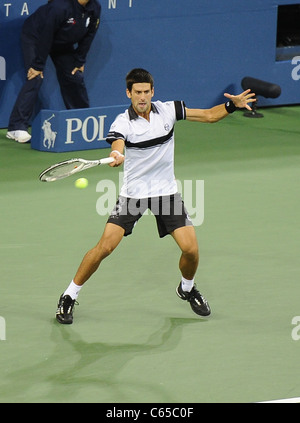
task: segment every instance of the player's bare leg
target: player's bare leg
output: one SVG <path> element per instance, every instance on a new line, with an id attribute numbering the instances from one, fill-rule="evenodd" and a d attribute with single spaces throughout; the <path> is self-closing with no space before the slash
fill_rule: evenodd
<path id="1" fill-rule="evenodd" d="M 176 229 L 172 234 L 173 238 L 174 238 L 182 252 L 179 263 L 179 267 L 183 277 L 188 280 L 194 279 L 195 274 L 198 267 L 199 259 L 198 243 L 197 240 L 195 230 L 193 226 L 186 226 Z"/>
<path id="2" fill-rule="evenodd" d="M 211 312 L 210 308 L 206 300 L 195 287 L 194 280 L 199 261 L 199 255 L 198 244 L 194 227 L 192 226 L 187 226 L 176 229 L 172 234 L 172 235 L 182 252 L 179 262 L 179 268 L 182 274 L 182 278 L 180 283 L 176 290 L 177 295 L 183 300 L 185 300 L 189 302 L 192 309 L 196 314 L 203 316 L 208 316 Z"/>
<path id="3" fill-rule="evenodd" d="M 122 239 L 124 235 L 124 229 L 117 225 L 111 223 L 107 223 L 104 230 L 103 234 L 100 240 L 97 245 L 87 252 L 82 261 L 73 280 L 76 285 L 82 286 L 91 276 L 98 268 L 102 260 L 109 256 L 118 245 Z"/>
<path id="4" fill-rule="evenodd" d="M 62 324 L 73 324 L 73 308 L 81 287 L 92 275 L 98 268 L 103 259 L 110 255 L 114 249 L 118 246 L 124 235 L 124 229 L 117 225 L 111 223 L 107 223 L 104 230 L 102 237 L 95 247 L 94 247 L 86 253 L 80 265 L 74 278 L 66 290 L 61 296 L 58 302 L 56 314 L 56 320 Z"/>

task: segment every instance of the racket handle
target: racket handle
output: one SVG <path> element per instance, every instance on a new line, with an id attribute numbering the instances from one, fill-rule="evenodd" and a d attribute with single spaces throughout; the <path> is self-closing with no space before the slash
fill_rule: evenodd
<path id="1" fill-rule="evenodd" d="M 108 164 L 113 162 L 114 161 L 116 160 L 112 157 L 108 157 L 106 158 L 100 159 L 100 163 L 101 165 L 104 164 Z"/>

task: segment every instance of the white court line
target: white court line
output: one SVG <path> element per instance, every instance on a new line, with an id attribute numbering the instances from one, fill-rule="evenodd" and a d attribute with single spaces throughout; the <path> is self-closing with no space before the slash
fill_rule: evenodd
<path id="1" fill-rule="evenodd" d="M 300 397 L 293 397 L 295 398 L 280 399 L 276 400 L 264 401 L 258 402 L 261 403 L 300 403 Z"/>

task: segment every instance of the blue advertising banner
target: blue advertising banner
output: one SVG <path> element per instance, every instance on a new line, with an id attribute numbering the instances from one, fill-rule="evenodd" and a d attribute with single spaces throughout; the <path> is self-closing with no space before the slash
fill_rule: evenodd
<path id="1" fill-rule="evenodd" d="M 106 141 L 106 136 L 112 123 L 117 115 L 124 112 L 128 106 L 123 106 L 101 107 L 95 108 L 57 111 L 58 110 L 41 110 L 35 119 L 32 126 L 32 131 L 31 148 L 42 151 L 53 152 L 65 152 L 104 148 L 111 147 Z"/>

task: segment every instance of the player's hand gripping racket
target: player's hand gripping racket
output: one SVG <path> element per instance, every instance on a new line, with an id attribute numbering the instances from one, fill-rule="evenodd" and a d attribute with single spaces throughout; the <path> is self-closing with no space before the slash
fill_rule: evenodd
<path id="1" fill-rule="evenodd" d="M 112 157 L 103 158 L 98 160 L 87 160 L 80 158 L 76 158 L 63 161 L 53 165 L 46 169 L 39 175 L 39 179 L 44 182 L 51 182 L 68 177 L 74 174 L 82 171 L 92 167 L 99 166 L 99 165 L 112 163 L 115 159 Z"/>

